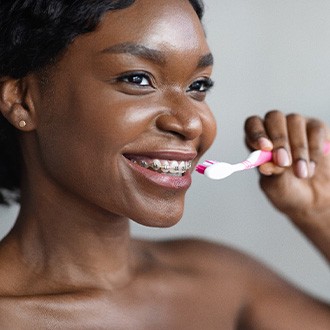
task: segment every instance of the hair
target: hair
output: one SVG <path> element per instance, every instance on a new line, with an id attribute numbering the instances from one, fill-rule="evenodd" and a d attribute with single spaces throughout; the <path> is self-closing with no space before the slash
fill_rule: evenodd
<path id="1" fill-rule="evenodd" d="M 2 77 L 10 77 L 18 80 L 30 73 L 41 71 L 56 62 L 77 36 L 94 31 L 107 11 L 123 9 L 133 4 L 136 0 L 12 0 L 12 1 L 0 1 L 0 85 Z M 19 146 L 16 129 L 0 114 L 0 204 L 7 205 L 14 201 L 19 201 L 21 177 L 21 152 Z M 204 9 L 203 0 L 189 0 L 200 20 L 202 20 Z"/>

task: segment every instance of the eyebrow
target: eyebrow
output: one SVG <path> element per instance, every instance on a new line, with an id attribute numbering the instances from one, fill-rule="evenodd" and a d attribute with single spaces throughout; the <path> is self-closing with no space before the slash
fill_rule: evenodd
<path id="1" fill-rule="evenodd" d="M 213 53 L 211 53 L 201 56 L 198 62 L 197 68 L 202 68 L 206 67 L 211 66 L 214 64 L 214 58 L 212 54 Z"/>
<path id="2" fill-rule="evenodd" d="M 165 56 L 161 51 L 157 50 L 138 44 L 127 42 L 126 43 L 122 43 L 111 46 L 106 48 L 101 51 L 101 54 L 114 54 L 127 53 L 136 56 L 140 57 L 153 62 L 159 65 L 163 65 L 166 64 L 166 60 Z M 198 61 L 197 68 L 201 68 L 213 65 L 214 61 L 213 55 L 209 52 L 208 54 L 201 56 Z"/>
<path id="3" fill-rule="evenodd" d="M 123 43 L 119 44 L 106 48 L 100 52 L 103 53 L 111 53 L 115 54 L 126 53 L 146 59 L 161 65 L 165 64 L 165 57 L 160 51 L 149 48 L 142 45 L 126 42 L 128 43 Z"/>

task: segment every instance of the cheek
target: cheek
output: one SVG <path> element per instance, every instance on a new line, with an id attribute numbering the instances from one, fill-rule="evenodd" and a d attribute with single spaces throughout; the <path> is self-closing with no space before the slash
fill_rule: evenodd
<path id="1" fill-rule="evenodd" d="M 206 107 L 202 112 L 200 116 L 203 124 L 203 130 L 201 147 L 200 148 L 201 154 L 205 153 L 210 147 L 214 141 L 217 131 L 216 121 L 214 116 L 208 106 L 206 106 Z"/>
<path id="2" fill-rule="evenodd" d="M 70 91 L 71 98 L 65 101 L 60 99 L 47 107 L 47 112 L 40 119 L 39 127 L 37 131 L 38 137 L 40 158 L 42 159 L 42 166 L 47 174 L 59 185 L 64 186 L 68 190 L 73 191 L 90 199 L 99 204 L 105 203 L 111 194 L 114 199 L 120 200 L 120 188 L 123 184 L 120 180 L 125 179 L 120 171 L 120 165 L 123 149 L 133 143 L 148 130 L 152 122 L 153 115 L 152 110 L 138 105 L 124 96 L 112 95 L 108 92 L 98 88 L 98 93 L 92 97 Z M 114 197 L 112 193 L 115 186 L 118 193 Z"/>
<path id="3" fill-rule="evenodd" d="M 69 113 L 66 117 L 66 121 L 77 122 L 76 129 L 84 136 L 86 130 L 90 130 L 92 136 L 88 138 L 95 140 L 98 145 L 108 145 L 110 142 L 117 146 L 124 146 L 127 142 L 135 139 L 142 131 L 146 130 L 153 115 L 153 112 L 146 108 L 146 100 L 140 106 L 136 99 L 114 90 L 106 84 L 102 82 L 92 81 L 89 85 L 93 93 L 83 92 L 84 88 L 77 86 L 76 90 L 71 92 L 71 99 L 67 108 L 69 108 Z"/>

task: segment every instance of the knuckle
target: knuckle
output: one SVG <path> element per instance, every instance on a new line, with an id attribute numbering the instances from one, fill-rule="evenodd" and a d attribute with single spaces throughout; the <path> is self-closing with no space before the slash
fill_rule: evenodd
<path id="1" fill-rule="evenodd" d="M 287 121 L 290 122 L 301 122 L 305 121 L 305 119 L 302 115 L 295 113 L 291 113 L 287 115 Z"/>
<path id="2" fill-rule="evenodd" d="M 247 135 L 252 136 L 263 136 L 264 134 L 264 127 L 263 122 L 261 118 L 257 116 L 252 116 L 248 118 L 247 118 L 244 125 L 244 129 Z"/>
<path id="3" fill-rule="evenodd" d="M 256 122 L 260 122 L 262 121 L 260 117 L 255 115 L 256 116 L 249 116 L 245 121 L 245 127 L 247 128 L 251 126 L 255 125 Z"/>
<path id="4" fill-rule="evenodd" d="M 255 141 L 257 141 L 259 138 L 264 137 L 265 137 L 265 132 L 263 131 L 254 131 L 256 132 L 251 132 L 253 133 L 249 134 L 249 139 Z"/>
<path id="5" fill-rule="evenodd" d="M 287 140 L 287 136 L 284 134 L 276 134 L 271 137 L 272 142 L 277 145 L 278 144 L 282 144 L 280 145 L 286 144 Z"/>
<path id="6" fill-rule="evenodd" d="M 265 119 L 271 119 L 275 117 L 284 116 L 284 115 L 281 111 L 274 109 L 275 110 L 268 111 L 265 116 Z"/>
<path id="7" fill-rule="evenodd" d="M 318 130 L 323 131 L 323 130 L 325 131 L 326 129 L 325 124 L 321 121 L 317 119 L 310 119 L 308 122 L 308 127 L 313 130 Z"/>
<path id="8" fill-rule="evenodd" d="M 299 145 L 295 145 L 292 149 L 292 153 L 294 154 L 294 158 L 301 158 L 303 155 L 305 159 L 305 157 L 308 152 L 308 147 L 306 145 L 302 144 L 297 144 Z"/>

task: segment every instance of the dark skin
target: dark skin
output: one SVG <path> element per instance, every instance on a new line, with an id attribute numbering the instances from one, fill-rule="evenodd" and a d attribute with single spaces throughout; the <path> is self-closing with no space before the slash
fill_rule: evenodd
<path id="1" fill-rule="evenodd" d="M 176 223 L 182 215 L 185 194 L 190 184 L 190 173 L 182 179 L 140 170 L 127 159 L 127 155 L 166 159 L 193 160 L 193 168 L 215 138 L 215 121 L 205 101 L 205 91 L 212 69 L 210 53 L 201 24 L 188 1 L 162 0 L 138 0 L 135 5 L 120 11 L 108 13 L 96 31 L 77 38 L 57 64 L 47 69 L 47 83 L 40 84 L 40 74 L 33 73 L 19 80 L 5 79 L 1 86 L 0 108 L 5 117 L 19 130 L 24 159 L 21 212 L 13 229 L 0 245 L 0 323 L 3 329 L 299 329 L 328 329 L 330 322 L 329 306 L 315 300 L 294 288 L 269 270 L 242 253 L 217 244 L 195 240 L 181 240 L 162 242 L 138 241 L 130 237 L 129 218 L 144 225 L 168 227 Z M 261 167 L 263 189 L 274 205 L 286 214 L 329 260 L 330 229 L 330 156 L 323 156 L 321 150 L 324 141 L 330 137 L 326 127 L 318 121 L 306 119 L 298 115 L 287 116 L 274 110 L 264 118 L 252 117 L 246 121 L 247 144 L 252 149 L 274 149 L 274 162 Z M 27 122 L 25 127 L 18 127 L 21 120 Z"/>

